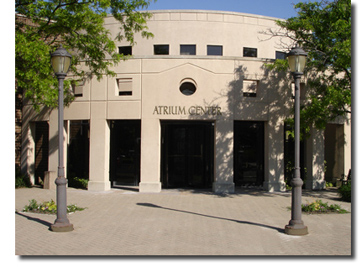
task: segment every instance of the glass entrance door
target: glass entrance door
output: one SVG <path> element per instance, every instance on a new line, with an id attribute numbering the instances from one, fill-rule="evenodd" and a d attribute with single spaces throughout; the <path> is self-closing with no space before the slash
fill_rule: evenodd
<path id="1" fill-rule="evenodd" d="M 164 188 L 210 188 L 213 180 L 214 130 L 212 122 L 162 122 L 162 183 Z"/>

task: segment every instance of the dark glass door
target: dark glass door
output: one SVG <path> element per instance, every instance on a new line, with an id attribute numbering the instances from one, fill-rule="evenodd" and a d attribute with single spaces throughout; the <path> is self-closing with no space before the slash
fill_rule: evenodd
<path id="1" fill-rule="evenodd" d="M 110 179 L 112 183 L 112 187 L 127 185 L 137 186 L 139 184 L 140 174 L 140 147 L 141 125 L 141 120 L 115 120 L 110 122 Z"/>
<path id="2" fill-rule="evenodd" d="M 89 120 L 71 120 L 70 123 L 69 140 L 70 138 L 68 149 L 68 159 L 67 178 L 69 179 L 77 177 L 85 179 L 89 179 L 89 139 L 90 127 Z"/>
<path id="3" fill-rule="evenodd" d="M 264 179 L 264 122 L 235 121 L 234 126 L 234 181 L 236 186 L 243 185 L 259 186 L 263 185 Z"/>
<path id="4" fill-rule="evenodd" d="M 189 122 L 185 123 L 179 122 L 162 122 L 162 185 L 166 188 L 207 188 L 211 187 L 213 179 L 214 143 L 214 127 L 212 123 L 208 122 Z"/>
<path id="5" fill-rule="evenodd" d="M 48 122 L 44 121 L 46 122 L 36 122 L 35 127 L 35 180 L 35 184 L 39 185 L 40 183 L 44 181 L 44 173 L 49 170 L 48 169 L 48 162 L 49 140 L 49 127 Z"/>

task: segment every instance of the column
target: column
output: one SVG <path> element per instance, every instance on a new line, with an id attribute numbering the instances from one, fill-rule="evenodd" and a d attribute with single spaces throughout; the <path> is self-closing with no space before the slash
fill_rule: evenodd
<path id="1" fill-rule="evenodd" d="M 48 172 L 45 173 L 44 182 L 44 188 L 46 189 L 50 189 L 55 190 L 56 188 L 55 181 L 57 177 L 58 173 L 58 111 L 57 109 L 53 109 L 50 114 L 49 117 L 49 141 L 48 164 Z M 66 149 L 65 147 L 64 150 Z"/>
<path id="2" fill-rule="evenodd" d="M 110 190 L 109 171 L 109 156 L 110 136 L 110 132 L 109 125 L 106 119 L 106 102 L 92 102 L 91 105 L 90 134 L 89 163 L 89 176 L 88 191 L 103 191 Z"/>
<path id="3" fill-rule="evenodd" d="M 284 128 L 283 121 L 279 119 L 280 120 L 266 122 L 265 127 L 265 174 L 264 189 L 270 192 L 279 191 L 286 191 L 286 185 L 284 181 Z"/>
<path id="4" fill-rule="evenodd" d="M 21 169 L 22 173 L 26 173 L 29 176 L 31 184 L 35 185 L 35 123 L 27 122 L 23 122 L 22 129 L 22 136 L 21 157 Z"/>
<path id="5" fill-rule="evenodd" d="M 324 158 L 324 130 L 311 129 L 310 136 L 306 141 L 307 147 L 306 151 L 307 151 L 306 161 L 307 175 L 305 185 L 306 189 L 317 190 L 325 189 Z"/>
<path id="6" fill-rule="evenodd" d="M 141 122 L 141 132 L 142 130 L 141 139 L 141 177 L 139 185 L 139 192 L 161 192 L 160 172 L 160 168 L 161 162 L 160 163 L 161 139 L 161 132 L 159 119 L 147 118 L 143 118 Z"/>
<path id="7" fill-rule="evenodd" d="M 234 193 L 235 189 L 234 178 L 234 171 L 233 167 L 234 163 L 233 157 L 234 135 L 234 124 L 233 120 L 224 120 L 216 122 L 215 149 L 215 180 L 213 184 L 213 192 L 218 193 Z"/>
<path id="8" fill-rule="evenodd" d="M 344 126 L 344 136 L 345 140 L 344 145 L 344 175 L 347 176 L 351 168 L 352 156 L 352 141 L 351 137 L 352 132 L 351 123 L 351 115 L 348 115 L 348 117 L 345 121 Z"/>
<path id="9" fill-rule="evenodd" d="M 44 189 L 56 189 L 55 182 L 58 175 L 58 163 L 59 165 L 58 158 L 58 111 L 59 110 L 55 109 L 51 111 L 49 118 L 49 147 L 48 170 L 45 174 L 44 179 Z M 64 167 L 65 178 L 67 178 L 67 150 L 68 128 L 68 122 L 64 120 L 63 135 L 64 139 L 63 140 Z"/>

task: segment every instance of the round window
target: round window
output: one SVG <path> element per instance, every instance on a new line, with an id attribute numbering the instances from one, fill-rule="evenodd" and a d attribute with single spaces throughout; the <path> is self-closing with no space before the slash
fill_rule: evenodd
<path id="1" fill-rule="evenodd" d="M 185 81 L 181 83 L 180 88 L 180 92 L 185 95 L 188 96 L 193 95 L 195 93 L 196 89 L 196 85 L 192 82 L 188 81 Z"/>

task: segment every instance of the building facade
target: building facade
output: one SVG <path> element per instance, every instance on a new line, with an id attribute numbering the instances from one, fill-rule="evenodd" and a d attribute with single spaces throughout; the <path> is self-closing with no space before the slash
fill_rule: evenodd
<path id="1" fill-rule="evenodd" d="M 118 42 L 119 52 L 132 57 L 112 68 L 117 76 L 87 80 L 81 85 L 74 88 L 75 101 L 64 112 L 64 142 L 67 176 L 89 178 L 88 190 L 108 190 L 113 187 L 128 185 L 139 186 L 139 192 L 159 192 L 164 188 L 212 188 L 215 193 L 234 192 L 236 186 L 256 186 L 269 191 L 283 191 L 292 153 L 292 142 L 287 138 L 285 120 L 292 113 L 293 105 L 292 79 L 282 79 L 288 74 L 272 72 L 263 65 L 286 55 L 280 44 L 290 40 L 269 37 L 262 33 L 271 28 L 277 28 L 274 18 L 240 13 L 191 10 L 166 11 L 152 11 L 153 15 L 147 24 L 155 38 L 142 39 L 140 35 L 136 35 L 136 45 L 132 47 L 127 43 Z M 304 168 L 303 177 L 306 187 L 312 189 L 323 189 L 326 181 L 338 179 L 351 168 L 351 120 L 341 119 L 328 125 L 324 131 L 313 129 L 309 138 L 302 143 L 302 163 Z M 49 188 L 57 176 L 57 110 L 45 109 L 36 114 L 28 104 L 23 106 L 23 130 L 21 169 L 30 175 L 33 183 L 43 180 Z M 105 25 L 115 37 L 119 27 L 117 22 L 112 16 L 105 19 Z M 301 90 L 304 102 L 308 90 L 304 80 Z"/>

